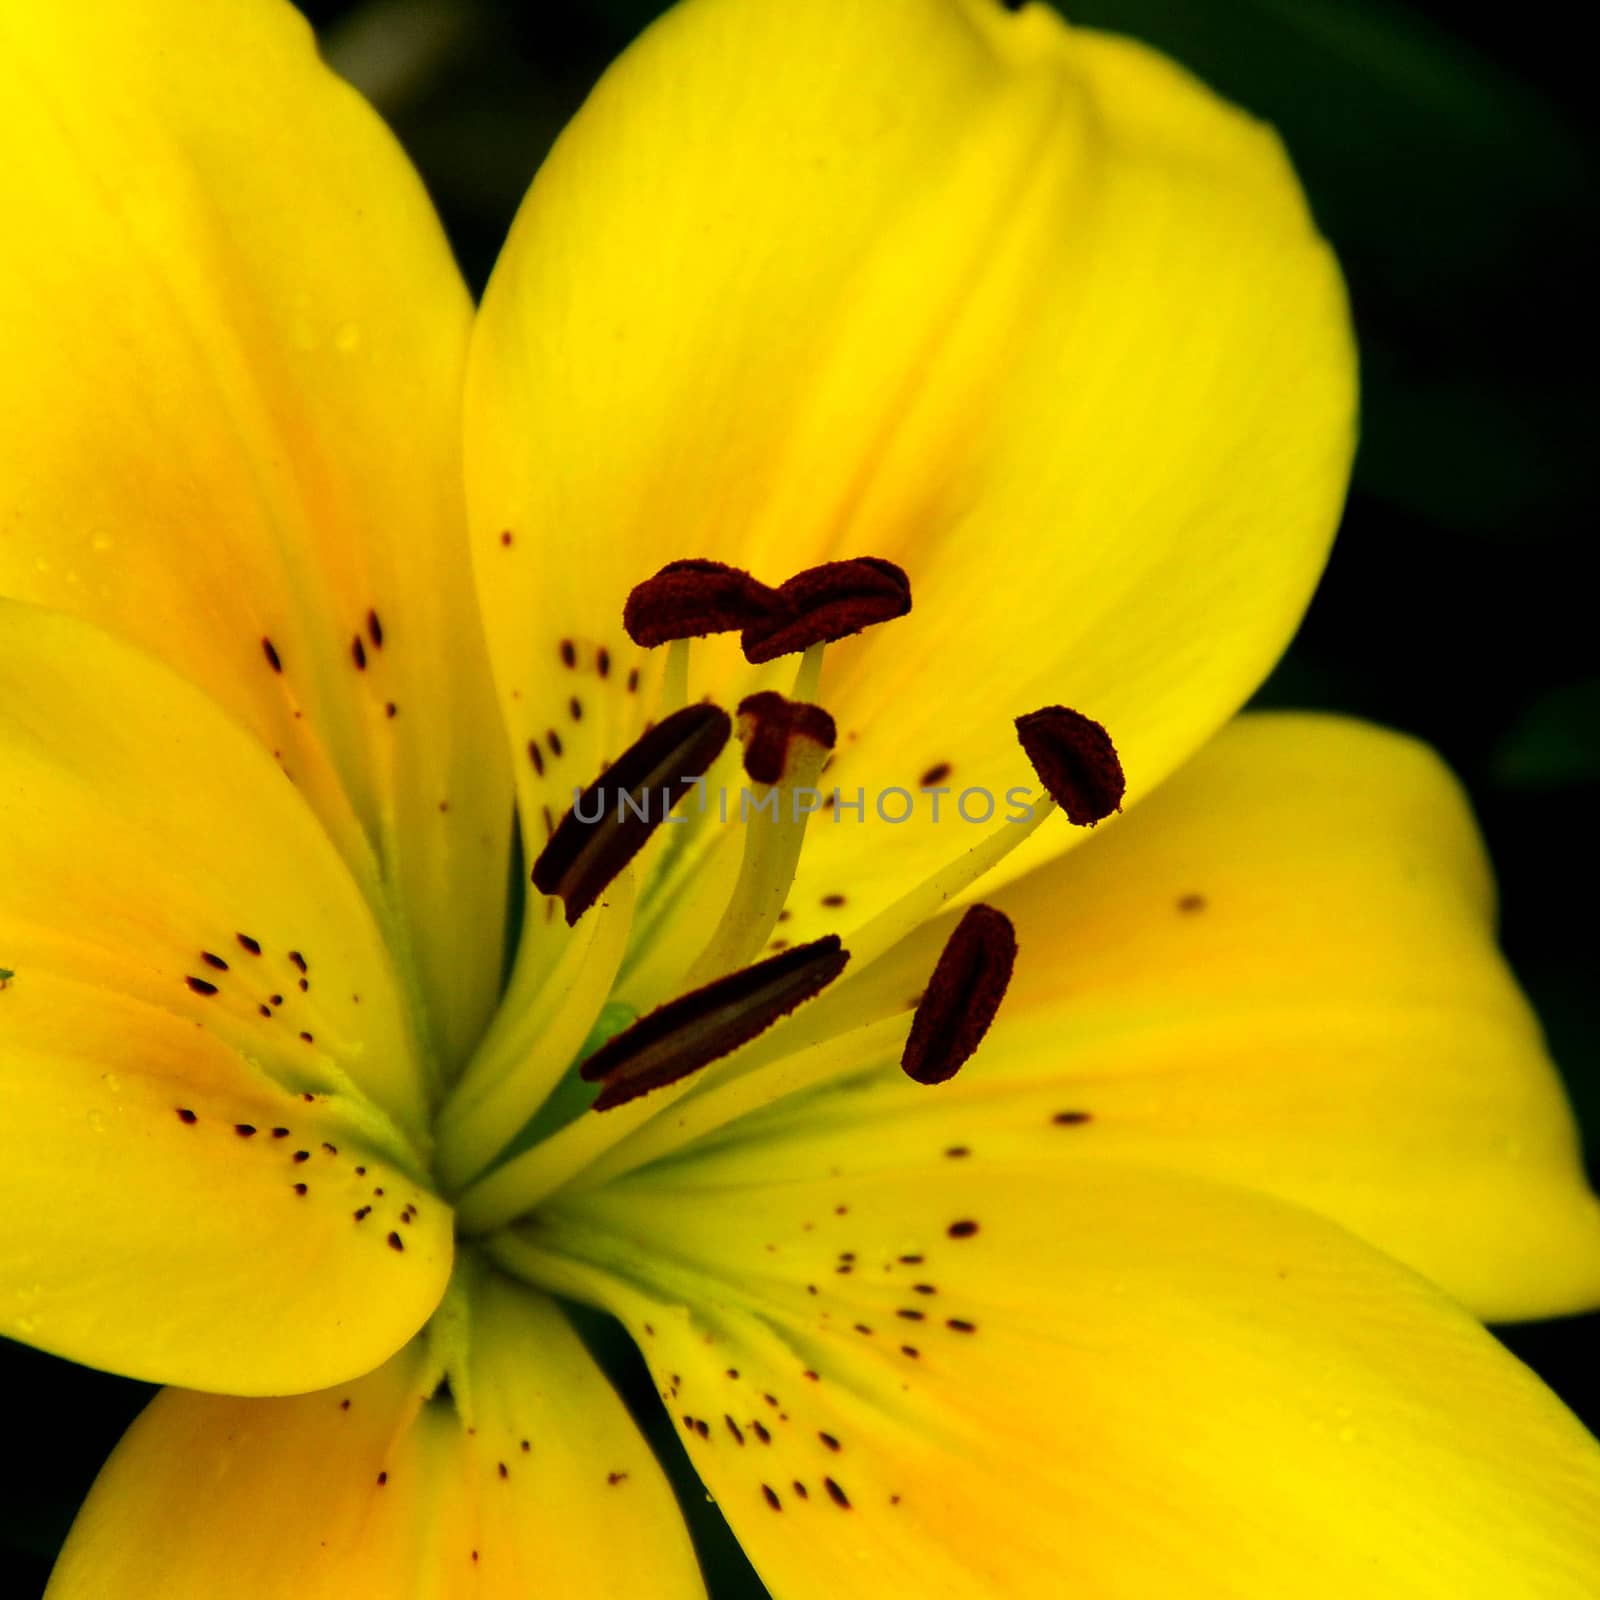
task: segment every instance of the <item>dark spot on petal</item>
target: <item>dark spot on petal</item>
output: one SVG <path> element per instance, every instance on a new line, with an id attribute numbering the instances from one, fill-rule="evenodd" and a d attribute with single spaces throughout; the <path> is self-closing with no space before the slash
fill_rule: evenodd
<path id="1" fill-rule="evenodd" d="M 254 937 L 241 932 L 236 934 L 236 939 L 240 946 L 252 955 L 257 956 L 261 955 L 261 945 Z"/>
<path id="2" fill-rule="evenodd" d="M 510 530 L 501 531 L 500 538 L 500 542 L 503 547 L 509 547 L 513 544 L 514 536 Z"/>
<path id="3" fill-rule="evenodd" d="M 296 1182 L 293 1187 L 296 1194 L 303 1197 L 308 1193 L 308 1185 L 303 1182 Z"/>
<path id="4" fill-rule="evenodd" d="M 1091 1113 L 1081 1110 L 1067 1110 L 1055 1113 L 1052 1118 L 1052 1124 L 1060 1126 L 1077 1126 L 1092 1121 Z"/>
<path id="5" fill-rule="evenodd" d="M 509 1476 L 509 1469 L 507 1464 L 503 1461 L 497 1462 L 497 1471 L 500 1478 L 506 1480 Z"/>
<path id="6" fill-rule="evenodd" d="M 910 1358 L 915 1359 L 920 1358 L 920 1351 L 915 1347 L 908 1344 L 903 1344 L 900 1348 L 902 1354 Z"/>
<path id="7" fill-rule="evenodd" d="M 388 1475 L 386 1471 L 381 1471 L 377 1476 L 376 1482 L 380 1487 L 386 1485 L 388 1479 Z"/>
<path id="8" fill-rule="evenodd" d="M 574 696 L 569 699 L 569 715 L 574 722 L 582 721 L 583 707 L 578 697 Z"/>
<path id="9" fill-rule="evenodd" d="M 947 1148 L 944 1152 L 945 1157 L 953 1159 L 960 1159 L 970 1156 L 970 1148 L 965 1146 L 953 1146 Z"/>
<path id="10" fill-rule="evenodd" d="M 629 1475 L 626 1471 L 613 1470 L 608 1472 L 606 1481 L 609 1486 L 615 1486 L 627 1480 Z"/>
<path id="11" fill-rule="evenodd" d="M 781 1500 L 775 1490 L 766 1484 L 762 1484 L 762 1492 L 770 1508 L 775 1511 L 781 1511 Z"/>
<path id="12" fill-rule="evenodd" d="M 903 1264 L 920 1264 L 924 1261 L 924 1257 L 919 1254 L 903 1254 L 897 1259 Z"/>
<path id="13" fill-rule="evenodd" d="M 976 1326 L 973 1322 L 963 1319 L 952 1318 L 946 1320 L 946 1325 L 950 1330 L 965 1333 L 972 1333 L 976 1331 Z"/>
<path id="14" fill-rule="evenodd" d="M 842 1447 L 838 1439 L 827 1432 L 819 1431 L 817 1437 L 830 1451 L 839 1452 Z"/>
<path id="15" fill-rule="evenodd" d="M 830 1477 L 825 1477 L 823 1481 L 830 1498 L 842 1509 L 850 1509 L 850 1502 L 843 1488 L 834 1480 Z"/>
<path id="16" fill-rule="evenodd" d="M 843 907 L 846 903 L 846 896 L 841 893 L 831 893 L 821 898 L 821 905 L 830 908 L 836 908 Z"/>
<path id="17" fill-rule="evenodd" d="M 397 1251 L 404 1251 L 404 1245 L 403 1240 L 398 1232 L 391 1231 L 387 1237 L 387 1241 L 391 1248 Z"/>
<path id="18" fill-rule="evenodd" d="M 919 787 L 930 788 L 941 784 L 951 775 L 952 769 L 950 762 L 939 762 L 932 766 L 923 773 L 919 781 Z"/>
<path id="19" fill-rule="evenodd" d="M 216 970 L 225 971 L 229 970 L 229 965 L 223 958 L 209 951 L 201 950 L 201 958 L 206 964 Z"/>
<path id="20" fill-rule="evenodd" d="M 947 1229 L 947 1235 L 953 1239 L 963 1239 L 973 1237 L 979 1230 L 979 1225 L 976 1221 L 968 1220 L 959 1220 L 950 1224 Z"/>
<path id="21" fill-rule="evenodd" d="M 384 643 L 384 631 L 379 617 L 375 609 L 369 609 L 367 616 L 367 625 L 368 635 L 373 646 L 381 649 Z"/>
<path id="22" fill-rule="evenodd" d="M 293 1155 L 292 1160 L 296 1163 L 302 1163 L 309 1160 L 310 1154 L 309 1150 L 297 1150 Z"/>
<path id="23" fill-rule="evenodd" d="M 237 1135 L 244 1138 L 248 1138 L 254 1136 L 257 1131 L 256 1126 L 245 1123 L 235 1125 L 234 1130 Z"/>
<path id="24" fill-rule="evenodd" d="M 559 758 L 563 753 L 563 747 L 561 739 L 557 731 L 553 729 L 549 729 L 546 736 L 547 742 L 553 755 Z"/>
<path id="25" fill-rule="evenodd" d="M 180 1120 L 186 1124 L 192 1125 L 197 1122 L 197 1114 L 192 1110 L 188 1108 L 176 1108 L 176 1113 Z"/>
<path id="26" fill-rule="evenodd" d="M 626 682 L 627 692 L 631 694 L 637 692 L 639 685 L 639 672 L 637 668 L 634 668 L 629 671 Z"/>
<path id="27" fill-rule="evenodd" d="M 743 1446 L 745 1442 L 743 1433 L 736 1421 L 731 1415 L 725 1414 L 724 1419 L 727 1429 L 737 1444 Z"/>
<path id="28" fill-rule="evenodd" d="M 565 639 L 560 642 L 559 653 L 562 665 L 570 669 L 575 667 L 577 658 L 574 642 L 570 639 Z"/>
<path id="29" fill-rule="evenodd" d="M 596 661 L 596 669 L 599 677 L 603 679 L 608 677 L 611 669 L 612 659 L 609 652 L 606 648 L 602 647 L 598 650 Z"/>
<path id="30" fill-rule="evenodd" d="M 351 651 L 353 663 L 358 670 L 365 670 L 367 666 L 367 658 L 364 642 L 358 633 L 353 637 Z"/>
<path id="31" fill-rule="evenodd" d="M 185 980 L 188 987 L 197 994 L 203 996 L 212 996 L 218 992 L 216 985 L 204 979 L 189 975 Z"/>
<path id="32" fill-rule="evenodd" d="M 385 713 L 388 718 L 394 718 L 397 714 L 398 708 L 396 704 L 392 701 L 385 704 Z"/>
<path id="33" fill-rule="evenodd" d="M 527 744 L 527 752 L 531 762 L 537 774 L 542 775 L 544 771 L 544 760 L 542 752 L 536 740 L 529 740 Z"/>
<path id="34" fill-rule="evenodd" d="M 792 1486 L 798 1496 L 802 1499 L 809 1499 L 808 1491 L 804 1483 L 799 1480 L 793 1480 Z"/>
<path id="35" fill-rule="evenodd" d="M 272 1138 L 279 1139 L 284 1138 L 289 1136 L 290 1130 L 285 1127 L 279 1126 L 271 1129 Z"/>
<path id="36" fill-rule="evenodd" d="M 276 673 L 282 673 L 283 668 L 280 656 L 275 646 L 270 638 L 264 636 L 261 640 L 261 645 L 266 659 L 271 669 Z"/>
<path id="37" fill-rule="evenodd" d="M 1177 909 L 1182 913 L 1189 914 L 1197 913 L 1205 909 L 1207 905 L 1206 896 L 1197 892 L 1187 892 L 1176 900 Z"/>

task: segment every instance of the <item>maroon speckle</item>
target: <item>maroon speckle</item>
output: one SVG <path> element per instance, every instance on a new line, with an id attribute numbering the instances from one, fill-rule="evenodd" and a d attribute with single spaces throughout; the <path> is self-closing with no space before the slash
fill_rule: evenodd
<path id="1" fill-rule="evenodd" d="M 912 1359 L 918 1359 L 920 1356 L 920 1352 L 917 1347 L 907 1344 L 903 1344 L 900 1348 L 902 1354 Z"/>
<path id="2" fill-rule="evenodd" d="M 527 744 L 527 751 L 531 762 L 537 774 L 542 775 L 544 771 L 544 759 L 537 740 L 529 740 Z"/>
<path id="3" fill-rule="evenodd" d="M 262 637 L 261 644 L 264 655 L 271 669 L 276 673 L 282 673 L 283 667 L 278 651 L 269 637 Z"/>
<path id="4" fill-rule="evenodd" d="M 628 1478 L 629 1474 L 624 1471 L 615 1470 L 608 1472 L 606 1481 L 609 1486 L 615 1486 L 625 1482 Z"/>
<path id="5" fill-rule="evenodd" d="M 235 1125 L 234 1130 L 239 1137 L 246 1138 L 254 1136 L 257 1131 L 256 1126 L 244 1123 Z"/>
<path id="6" fill-rule="evenodd" d="M 1206 896 L 1197 892 L 1188 892 L 1178 898 L 1176 902 L 1177 909 L 1183 914 L 1193 914 L 1204 910 L 1207 905 Z"/>
<path id="7" fill-rule="evenodd" d="M 314 1043 L 314 1035 L 308 1031 L 302 1030 L 299 1034 L 299 1038 L 303 1041 L 309 1044 Z"/>
<path id="8" fill-rule="evenodd" d="M 1090 1112 L 1079 1110 L 1068 1110 L 1055 1113 L 1051 1120 L 1053 1124 L 1059 1126 L 1075 1126 L 1084 1124 L 1092 1120 Z"/>
<path id="9" fill-rule="evenodd" d="M 744 1435 L 738 1424 L 732 1416 L 725 1414 L 724 1419 L 728 1431 L 737 1444 L 742 1447 L 745 1443 Z"/>
<path id="10" fill-rule="evenodd" d="M 611 657 L 609 651 L 602 646 L 598 651 L 596 662 L 597 673 L 603 679 L 608 677 L 611 669 Z"/>
<path id="11" fill-rule="evenodd" d="M 351 1406 L 351 1400 L 347 1397 L 342 1400 L 339 1407 L 343 1411 L 348 1412 Z"/>
<path id="12" fill-rule="evenodd" d="M 391 1231 L 387 1237 L 387 1241 L 391 1248 L 398 1252 L 404 1250 L 404 1245 L 403 1240 L 398 1232 Z"/>
<path id="13" fill-rule="evenodd" d="M 952 769 L 951 764 L 947 762 L 938 762 L 925 771 L 919 781 L 919 787 L 926 788 L 934 787 L 942 783 L 951 775 Z"/>
<path id="14" fill-rule="evenodd" d="M 817 1437 L 830 1451 L 837 1453 L 842 1448 L 839 1440 L 834 1436 L 826 1432 L 819 1431 Z"/>
<path id="15" fill-rule="evenodd" d="M 388 1475 L 386 1471 L 381 1471 L 377 1476 L 376 1482 L 380 1487 L 386 1485 L 388 1479 Z"/>
<path id="16" fill-rule="evenodd" d="M 274 1014 L 270 1007 L 261 1003 L 258 1007 L 258 1013 L 264 1018 L 271 1019 Z"/>
<path id="17" fill-rule="evenodd" d="M 369 609 L 366 617 L 368 634 L 373 647 L 381 649 L 384 643 L 384 631 L 379 617 L 375 609 Z"/>
<path id="18" fill-rule="evenodd" d="M 843 1488 L 834 1480 L 830 1477 L 826 1477 L 823 1481 L 829 1496 L 840 1509 L 850 1509 L 851 1504 Z"/>
<path id="19" fill-rule="evenodd" d="M 182 1122 L 188 1125 L 193 1125 L 198 1121 L 197 1114 L 191 1109 L 187 1108 L 176 1108 L 176 1114 Z"/>
<path id="20" fill-rule="evenodd" d="M 309 1160 L 310 1154 L 309 1150 L 297 1150 L 293 1155 L 292 1160 L 296 1163 L 302 1163 Z"/>
<path id="21" fill-rule="evenodd" d="M 976 1325 L 969 1320 L 953 1318 L 947 1320 L 946 1325 L 950 1330 L 965 1333 L 972 1333 L 976 1331 Z"/>
<path id="22" fill-rule="evenodd" d="M 218 992 L 216 985 L 204 979 L 189 975 L 185 980 L 188 987 L 195 993 L 202 996 L 212 996 Z"/>
<path id="23" fill-rule="evenodd" d="M 808 1491 L 804 1483 L 799 1480 L 794 1480 L 792 1486 L 799 1498 L 804 1499 L 809 1499 Z"/>
<path id="24" fill-rule="evenodd" d="M 386 702 L 385 707 L 385 713 L 388 718 L 393 719 L 397 714 L 398 708 L 395 702 Z"/>
<path id="25" fill-rule="evenodd" d="M 289 1136 L 290 1130 L 285 1127 L 278 1126 L 271 1130 L 272 1137 L 276 1139 L 284 1138 Z"/>
<path id="26" fill-rule="evenodd" d="M 569 699 L 569 715 L 574 722 L 581 721 L 583 714 L 583 707 L 578 697 L 574 696 Z"/>
<path id="27" fill-rule="evenodd" d="M 309 981 L 305 978 L 298 979 L 298 987 L 301 992 L 307 992 L 309 988 Z"/>
<path id="28" fill-rule="evenodd" d="M 501 1479 L 505 1479 L 509 1477 L 509 1470 L 508 1465 L 503 1461 L 499 1461 L 497 1465 L 498 1474 Z"/>
<path id="29" fill-rule="evenodd" d="M 241 932 L 236 934 L 236 939 L 240 946 L 252 955 L 257 956 L 261 955 L 261 945 L 254 937 Z"/>
<path id="30" fill-rule="evenodd" d="M 558 732 L 551 728 L 547 733 L 547 741 L 553 755 L 559 758 L 563 753 L 563 746 Z"/>
<path id="31" fill-rule="evenodd" d="M 632 668 L 629 672 L 626 682 L 627 692 L 631 694 L 637 692 L 639 685 L 639 672 L 637 668 Z"/>
<path id="32" fill-rule="evenodd" d="M 364 642 L 358 633 L 353 637 L 351 651 L 353 663 L 358 670 L 364 671 L 367 666 L 367 658 Z"/>
<path id="33" fill-rule="evenodd" d="M 302 974 L 308 971 L 308 965 L 303 955 L 297 950 L 290 950 L 288 954 L 288 959 Z"/>
<path id="34" fill-rule="evenodd" d="M 372 1209 L 370 1205 L 364 1205 L 356 1210 L 353 1214 L 353 1219 L 359 1223 L 364 1220 L 370 1213 Z"/>
<path id="35" fill-rule="evenodd" d="M 308 1185 L 303 1182 L 296 1182 L 293 1187 L 296 1194 L 303 1197 L 308 1193 Z"/>
<path id="36" fill-rule="evenodd" d="M 565 639 L 560 642 L 559 653 L 562 665 L 570 669 L 575 667 L 577 658 L 574 642 L 569 639 Z"/>
<path id="37" fill-rule="evenodd" d="M 500 538 L 500 544 L 504 547 L 510 548 L 514 541 L 514 534 L 509 530 L 501 531 Z"/>
<path id="38" fill-rule="evenodd" d="M 972 1220 L 960 1220 L 951 1223 L 947 1229 L 947 1236 L 953 1239 L 964 1239 L 969 1238 L 977 1234 L 979 1230 L 979 1224 Z"/>
<path id="39" fill-rule="evenodd" d="M 216 970 L 225 971 L 230 970 L 227 961 L 212 952 L 202 950 L 201 955 L 202 960 L 209 966 Z"/>

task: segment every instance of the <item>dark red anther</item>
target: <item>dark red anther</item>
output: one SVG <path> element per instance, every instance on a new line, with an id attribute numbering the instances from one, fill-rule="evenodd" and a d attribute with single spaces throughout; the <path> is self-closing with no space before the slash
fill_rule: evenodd
<path id="1" fill-rule="evenodd" d="M 647 648 L 682 639 L 745 629 L 771 614 L 779 604 L 775 591 L 740 569 L 707 558 L 673 561 L 630 591 L 623 613 L 624 628 L 634 643 Z"/>
<path id="2" fill-rule="evenodd" d="M 747 774 L 757 782 L 768 786 L 781 783 L 788 768 L 791 742 L 797 738 L 808 740 L 826 751 L 833 750 L 837 738 L 834 720 L 823 708 L 806 702 L 792 701 L 771 690 L 748 696 L 737 706 L 745 748 L 743 764 Z"/>
<path id="3" fill-rule="evenodd" d="M 580 1075 L 587 1081 L 605 1084 L 592 1109 L 603 1112 L 678 1080 L 741 1047 L 836 979 L 850 958 L 836 935 L 829 935 L 730 974 L 654 1010 L 602 1046 L 581 1065 Z"/>
<path id="4" fill-rule="evenodd" d="M 731 736 L 731 721 L 725 712 L 713 705 L 699 704 L 681 709 L 650 729 L 587 789 L 557 827 L 532 867 L 532 881 L 541 893 L 562 897 L 569 926 L 575 923 L 643 847 L 655 829 L 709 768 Z"/>
<path id="5" fill-rule="evenodd" d="M 1126 786 L 1122 767 L 1109 734 L 1101 724 L 1080 713 L 1061 706 L 1049 706 L 1014 719 L 1019 740 L 1042 785 L 1076 826 L 1091 826 L 1120 809 Z"/>
<path id="6" fill-rule="evenodd" d="M 948 939 L 915 1014 L 902 1059 L 903 1070 L 915 1081 L 931 1085 L 949 1080 L 974 1053 L 992 1023 L 1009 984 L 1017 951 L 1016 935 L 1008 916 L 990 906 L 979 904 L 968 909 Z"/>
<path id="7" fill-rule="evenodd" d="M 910 581 L 903 569 L 891 562 L 873 556 L 826 563 L 803 571 L 782 584 L 776 592 L 778 611 L 746 625 L 740 642 L 747 661 L 758 664 L 853 635 L 870 626 L 908 614 L 912 605 Z"/>

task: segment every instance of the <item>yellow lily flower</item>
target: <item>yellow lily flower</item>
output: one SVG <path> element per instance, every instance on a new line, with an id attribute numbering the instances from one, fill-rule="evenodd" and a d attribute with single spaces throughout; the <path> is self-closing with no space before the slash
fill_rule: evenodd
<path id="1" fill-rule="evenodd" d="M 476 317 L 416 176 L 369 109 L 320 65 L 304 22 L 275 0 L 0 5 L 5 208 L 0 559 L 0 1333 L 166 1387 L 105 1466 L 55 1570 L 53 1598 L 700 1594 L 703 1584 L 667 1478 L 565 1315 L 564 1299 L 612 1313 L 636 1339 L 690 1458 L 776 1595 L 1588 1596 L 1600 1591 L 1600 1449 L 1478 1323 L 1600 1303 L 1600 1218 L 1537 1026 L 1493 946 L 1491 880 L 1464 800 L 1435 758 L 1406 739 L 1336 718 L 1234 715 L 1288 640 L 1327 554 L 1353 446 L 1354 358 L 1340 280 L 1275 138 L 1145 48 L 979 0 L 685 0 L 613 67 L 538 174 Z M 597 775 L 680 803 L 654 831 L 573 806 Z M 504 984 L 513 805 L 534 878 Z M 713 797 L 747 787 L 780 815 L 716 818 Z M 808 819 L 789 801 L 824 784 L 840 798 Z"/>

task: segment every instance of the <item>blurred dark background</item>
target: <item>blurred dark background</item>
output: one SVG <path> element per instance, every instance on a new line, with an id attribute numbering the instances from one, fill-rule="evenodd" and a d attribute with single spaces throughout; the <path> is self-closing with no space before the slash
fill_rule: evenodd
<path id="1" fill-rule="evenodd" d="M 1594 145 L 1581 7 L 1526 0 L 1512 11 L 1378 0 L 1085 0 L 1068 8 L 1073 20 L 1134 34 L 1167 50 L 1222 92 L 1279 126 L 1350 279 L 1364 357 L 1364 434 L 1349 511 L 1328 574 L 1292 651 L 1260 695 L 1262 703 L 1348 710 L 1421 736 L 1440 749 L 1469 786 L 1500 874 L 1505 949 L 1539 1010 L 1594 1150 L 1600 1143 L 1600 883 L 1593 827 L 1600 790 L 1600 684 L 1590 557 L 1598 491 L 1591 473 L 1596 245 L 1588 194 Z M 643 0 L 311 0 L 308 9 L 336 66 L 366 91 L 396 128 L 432 189 L 469 280 L 479 289 L 537 160 L 605 65 L 662 6 Z M 10 1446 L 0 1507 L 0 1596 L 33 1596 L 93 1474 L 149 1391 L 0 1343 L 0 1386 L 54 1424 L 28 1426 L 28 1458 Z M 1600 1336 L 1600 1315 L 1504 1331 L 1504 1337 L 1599 1431 L 1600 1407 L 1589 1373 Z M 762 1594 L 666 1431 L 661 1438 L 721 1600 Z M 587 1335 L 645 1418 L 655 1398 L 638 1362 L 596 1321 Z"/>

